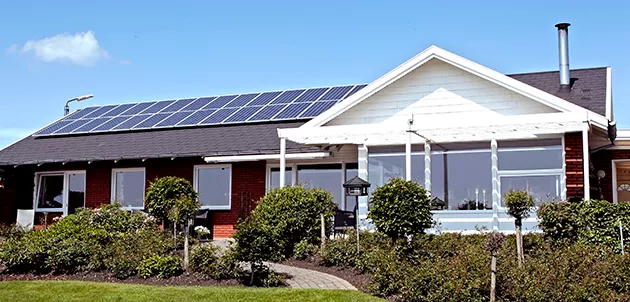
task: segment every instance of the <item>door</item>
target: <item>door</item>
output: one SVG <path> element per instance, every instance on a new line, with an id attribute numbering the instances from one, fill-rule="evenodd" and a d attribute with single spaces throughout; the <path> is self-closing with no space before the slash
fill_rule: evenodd
<path id="1" fill-rule="evenodd" d="M 615 202 L 630 202 L 630 161 L 615 161 L 613 166 L 615 174 L 614 175 L 614 188 L 613 193 Z"/>

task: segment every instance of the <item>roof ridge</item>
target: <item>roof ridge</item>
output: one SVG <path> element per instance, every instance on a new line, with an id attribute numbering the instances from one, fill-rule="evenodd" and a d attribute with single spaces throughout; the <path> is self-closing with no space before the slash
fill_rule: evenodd
<path id="1" fill-rule="evenodd" d="M 505 74 L 506 76 L 523 75 L 539 74 L 548 73 L 559 73 L 559 70 L 549 70 L 549 71 L 529 72 L 513 73 L 509 74 Z M 601 66 L 599 67 L 594 67 L 580 68 L 570 69 L 570 71 L 579 71 L 586 70 L 605 69 L 611 66 Z"/>

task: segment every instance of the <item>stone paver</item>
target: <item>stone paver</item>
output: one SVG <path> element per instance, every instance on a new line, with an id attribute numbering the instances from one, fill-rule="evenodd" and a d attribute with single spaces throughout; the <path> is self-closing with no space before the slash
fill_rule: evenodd
<path id="1" fill-rule="evenodd" d="M 283 273 L 288 275 L 291 277 L 285 282 L 292 288 L 328 289 L 357 290 L 352 284 L 338 277 L 328 274 L 316 271 L 290 266 L 274 263 L 264 263 L 267 265 L 274 271 L 278 273 Z"/>

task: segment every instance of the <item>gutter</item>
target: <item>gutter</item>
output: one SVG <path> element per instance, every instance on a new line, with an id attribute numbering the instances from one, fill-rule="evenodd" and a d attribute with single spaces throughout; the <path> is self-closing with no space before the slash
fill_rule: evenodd
<path id="1" fill-rule="evenodd" d="M 608 149 L 616 145 L 615 141 L 617 137 L 617 130 L 616 121 L 610 121 L 608 122 L 607 133 L 608 137 L 611 143 L 591 150 L 589 154 L 593 154 L 600 151 Z"/>

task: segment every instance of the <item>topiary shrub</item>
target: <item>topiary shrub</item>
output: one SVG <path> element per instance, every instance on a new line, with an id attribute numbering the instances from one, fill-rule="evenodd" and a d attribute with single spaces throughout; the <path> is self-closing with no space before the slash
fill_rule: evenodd
<path id="1" fill-rule="evenodd" d="M 515 225 L 517 245 L 517 256 L 521 264 L 524 260 L 522 229 L 522 220 L 528 218 L 532 209 L 535 205 L 533 196 L 526 191 L 522 190 L 514 190 L 510 189 L 509 192 L 504 195 L 504 201 L 507 208 L 507 214 L 510 216 L 515 218 Z"/>
<path id="2" fill-rule="evenodd" d="M 181 272 L 181 260 L 177 257 L 165 255 L 154 255 L 141 261 L 138 267 L 138 271 L 140 276 L 146 279 L 151 277 L 168 278 L 176 275 Z"/>
<path id="3" fill-rule="evenodd" d="M 406 181 L 401 178 L 392 178 L 385 184 L 374 191 L 371 197 L 368 218 L 372 220 L 378 231 L 383 233 L 392 239 L 392 245 L 401 237 L 411 236 L 424 233 L 424 231 L 432 226 L 433 222 L 431 211 L 431 201 L 426 190 L 413 181 Z"/>
<path id="4" fill-rule="evenodd" d="M 198 193 L 195 191 L 193 186 L 185 179 L 172 176 L 168 176 L 166 177 L 158 178 L 151 182 L 147 191 L 145 199 L 146 207 L 150 214 L 163 221 L 169 221 L 169 214 L 178 201 L 183 199 L 198 200 Z"/>

